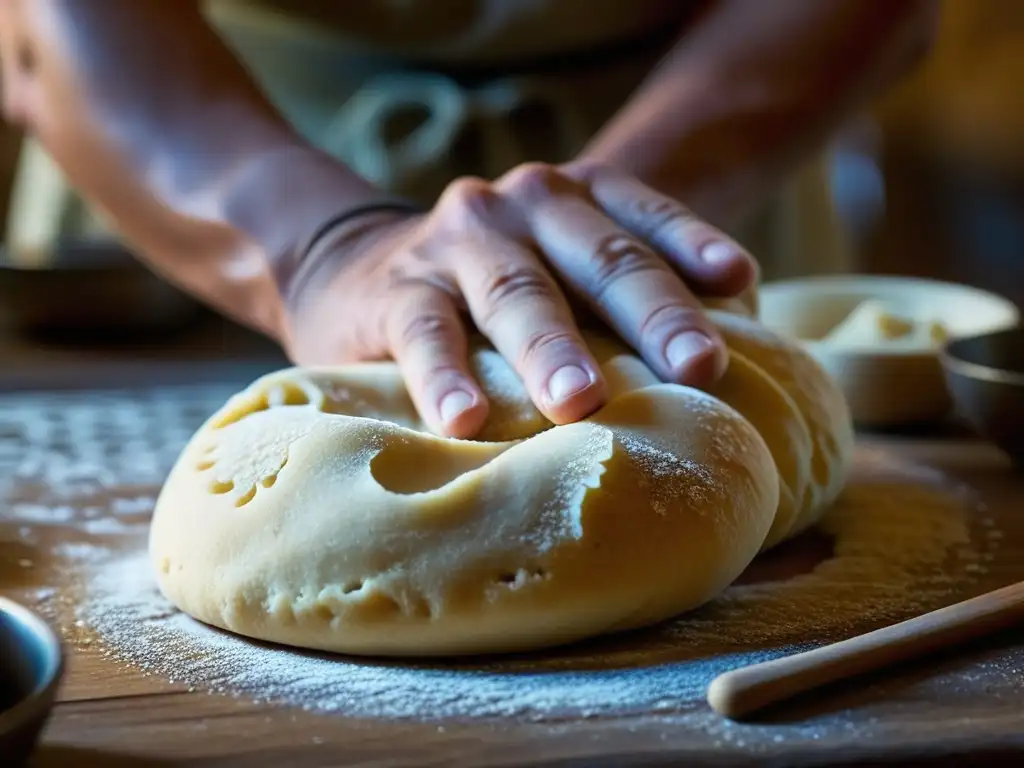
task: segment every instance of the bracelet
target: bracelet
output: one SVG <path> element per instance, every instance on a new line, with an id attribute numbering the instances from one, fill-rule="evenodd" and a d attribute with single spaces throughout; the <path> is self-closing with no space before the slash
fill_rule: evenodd
<path id="1" fill-rule="evenodd" d="M 304 246 L 292 252 L 290 258 L 282 259 L 274 266 L 273 274 L 281 294 L 287 305 L 293 295 L 298 292 L 323 260 L 314 256 L 319 245 L 333 232 L 352 221 L 367 215 L 391 212 L 413 214 L 424 214 L 428 209 L 414 201 L 400 198 L 389 198 L 359 205 L 340 212 L 329 218 L 319 226 L 307 240 Z"/>

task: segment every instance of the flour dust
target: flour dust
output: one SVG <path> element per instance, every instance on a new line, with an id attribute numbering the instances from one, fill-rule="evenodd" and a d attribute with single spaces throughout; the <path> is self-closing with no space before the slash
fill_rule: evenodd
<path id="1" fill-rule="evenodd" d="M 542 654 L 494 660 L 419 664 L 381 662 L 317 655 L 263 645 L 204 626 L 175 610 L 157 591 L 145 552 L 140 547 L 126 554 L 79 552 L 68 563 L 82 572 L 75 619 L 91 631 L 111 658 L 192 687 L 357 717 L 414 718 L 518 718 L 542 720 L 642 713 L 692 712 L 700 708 L 708 683 L 726 669 L 773 658 L 947 604 L 985 568 L 985 556 L 999 540 L 983 536 L 973 543 L 964 498 L 885 468 L 874 472 L 863 466 L 858 479 L 824 521 L 823 528 L 834 540 L 834 553 L 805 574 L 734 586 L 707 607 L 662 627 Z"/>
<path id="2" fill-rule="evenodd" d="M 497 659 L 427 663 L 385 662 L 316 655 L 252 642 L 202 625 L 178 612 L 158 592 L 145 552 L 145 532 L 155 489 L 196 426 L 234 390 L 205 387 L 148 392 L 144 397 L 5 396 L 0 411 L 0 533 L 27 541 L 58 525 L 77 536 L 55 548 L 71 592 L 40 584 L 31 598 L 63 626 L 70 642 L 90 643 L 114 661 L 192 688 L 348 716 L 421 719 L 516 718 L 544 721 L 637 713 L 683 714 L 704 730 L 727 727 L 702 704 L 707 684 L 720 672 L 847 636 L 954 602 L 983 575 L 1000 546 L 1001 531 L 970 498 L 927 470 L 895 464 L 888 454 L 861 451 L 855 476 L 842 500 L 827 515 L 820 528 L 834 541 L 832 555 L 798 573 L 754 578 L 732 587 L 706 607 L 660 627 L 539 654 Z"/>

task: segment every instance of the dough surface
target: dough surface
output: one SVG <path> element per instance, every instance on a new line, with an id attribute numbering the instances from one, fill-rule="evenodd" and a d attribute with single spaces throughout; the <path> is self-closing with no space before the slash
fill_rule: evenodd
<path id="1" fill-rule="evenodd" d="M 472 350 L 472 365 L 492 403 L 488 425 L 476 441 L 451 440 L 430 434 L 419 419 L 394 364 L 377 363 L 335 368 L 283 370 L 263 377 L 235 396 L 200 428 L 175 465 L 158 500 L 150 534 L 150 553 L 162 591 L 177 607 L 200 621 L 264 641 L 353 654 L 422 656 L 523 651 L 656 623 L 704 604 L 731 583 L 760 551 L 811 525 L 842 487 L 852 451 L 852 431 L 842 397 L 827 375 L 797 346 L 768 332 L 752 318 L 712 311 L 732 350 L 729 371 L 709 393 L 660 382 L 641 360 L 609 337 L 588 338 L 611 388 L 609 403 L 585 422 L 552 427 L 531 404 L 520 381 L 497 353 L 482 344 Z"/>

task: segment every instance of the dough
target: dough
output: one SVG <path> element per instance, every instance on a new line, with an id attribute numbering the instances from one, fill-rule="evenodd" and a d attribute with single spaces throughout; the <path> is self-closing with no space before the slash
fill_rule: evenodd
<path id="1" fill-rule="evenodd" d="M 804 419 L 812 442 L 811 471 L 810 481 L 804 487 L 795 481 L 791 487 L 800 502 L 800 511 L 795 522 L 785 536 L 789 537 L 802 532 L 817 522 L 825 510 L 835 501 L 845 484 L 852 460 L 854 444 L 852 416 L 847 402 L 839 386 L 815 358 L 801 346 L 772 332 L 753 320 L 711 310 L 709 314 L 731 350 L 746 356 L 762 369 L 785 392 Z"/>
<path id="2" fill-rule="evenodd" d="M 583 422 L 553 428 L 532 406 L 521 383 L 501 357 L 482 344 L 472 349 L 472 364 L 493 404 L 486 430 L 475 442 L 432 436 L 421 422 L 392 363 L 377 363 L 335 368 L 283 370 L 263 377 L 233 398 L 198 431 L 173 468 L 155 508 L 149 550 L 162 592 L 184 612 L 207 623 L 260 640 L 350 654 L 423 656 L 523 651 L 651 624 L 695 608 L 716 596 L 742 572 L 759 551 L 810 524 L 842 484 L 852 443 L 841 396 L 821 369 L 794 344 L 769 333 L 753 319 L 712 312 L 733 350 L 727 375 L 710 393 L 660 383 L 642 361 L 609 337 L 588 338 L 612 390 L 608 405 Z"/>
<path id="3" fill-rule="evenodd" d="M 780 497 L 773 523 L 760 549 L 768 549 L 783 540 L 801 517 L 810 484 L 814 445 L 807 423 L 791 397 L 764 370 L 735 350 L 731 350 L 729 367 L 724 377 L 710 389 L 711 393 L 740 412 L 755 428 L 766 442 L 775 462 L 779 476 Z"/>
<path id="4" fill-rule="evenodd" d="M 889 309 L 882 301 L 868 300 L 861 303 L 838 325 L 821 340 L 831 346 L 849 348 L 876 348 L 895 347 L 927 350 L 941 347 L 948 339 L 948 332 L 943 323 L 935 318 L 925 319 Z"/>

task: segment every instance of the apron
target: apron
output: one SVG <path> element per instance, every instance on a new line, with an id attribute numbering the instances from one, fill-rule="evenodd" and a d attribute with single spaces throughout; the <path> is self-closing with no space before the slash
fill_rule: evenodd
<path id="1" fill-rule="evenodd" d="M 205 0 L 206 17 L 246 65 L 271 100 L 305 137 L 387 192 L 431 203 L 451 180 L 465 174 L 491 179 L 528 160 L 556 163 L 571 159 L 623 104 L 672 43 L 696 4 L 661 0 L 379 0 L 356 3 L 325 3 L 314 0 Z M 825 158 L 818 158 L 791 176 L 761 209 L 728 230 L 759 260 L 765 280 L 801 275 L 851 271 L 850 251 L 833 203 Z M 61 212 L 51 230 L 94 231 L 103 226 L 88 214 Z M 53 187 L 54 171 L 30 147 L 25 156 L 43 169 L 40 182 Z M 10 236 L 18 244 L 18 212 L 12 210 Z M 81 209 L 68 191 L 68 207 Z M 20 220 L 39 222 L 38 213 Z"/>

